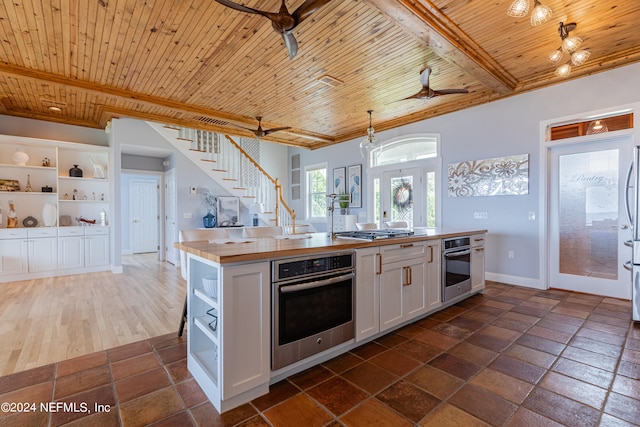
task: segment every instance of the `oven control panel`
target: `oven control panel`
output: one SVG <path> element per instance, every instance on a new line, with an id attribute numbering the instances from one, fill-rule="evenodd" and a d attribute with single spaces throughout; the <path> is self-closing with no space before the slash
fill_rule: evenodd
<path id="1" fill-rule="evenodd" d="M 343 253 L 343 254 L 305 258 L 301 259 L 284 260 L 274 262 L 274 281 L 280 281 L 295 277 L 314 275 L 320 273 L 329 272 L 338 270 L 349 269 L 353 267 L 353 253 Z"/>
<path id="2" fill-rule="evenodd" d="M 443 251 L 446 251 L 452 249 L 460 248 L 469 247 L 471 239 L 470 237 L 459 237 L 457 238 L 443 239 Z"/>

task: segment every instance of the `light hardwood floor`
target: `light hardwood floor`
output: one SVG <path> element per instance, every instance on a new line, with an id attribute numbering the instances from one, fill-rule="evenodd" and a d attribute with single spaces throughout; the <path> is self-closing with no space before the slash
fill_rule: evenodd
<path id="1" fill-rule="evenodd" d="M 186 290 L 186 282 L 181 277 L 179 269 L 169 263 L 158 261 L 156 253 L 122 256 L 124 274 L 105 272 L 12 282 L 0 284 L 0 376 L 24 370 L 172 332 L 177 333 Z"/>

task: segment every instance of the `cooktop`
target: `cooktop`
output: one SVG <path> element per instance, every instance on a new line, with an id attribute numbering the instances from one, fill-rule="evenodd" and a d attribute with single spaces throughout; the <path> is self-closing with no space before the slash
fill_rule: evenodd
<path id="1" fill-rule="evenodd" d="M 371 241 L 375 240 L 405 237 L 413 235 L 414 231 L 407 229 L 376 229 L 372 230 L 364 230 L 352 231 L 336 232 L 335 234 L 336 238 L 347 239 L 353 239 Z"/>

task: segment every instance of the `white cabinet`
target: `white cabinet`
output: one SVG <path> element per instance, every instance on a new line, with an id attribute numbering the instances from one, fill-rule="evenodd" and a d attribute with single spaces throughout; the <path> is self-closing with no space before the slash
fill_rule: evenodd
<path id="1" fill-rule="evenodd" d="M 88 267 L 95 267 L 104 266 L 109 264 L 109 227 L 91 226 L 85 226 L 83 227 L 63 227 L 59 228 L 58 244 L 58 267 L 61 269 L 78 269 Z"/>
<path id="2" fill-rule="evenodd" d="M 28 244 L 28 269 L 30 273 L 47 272 L 56 270 L 57 266 L 57 228 L 34 228 L 27 230 Z"/>
<path id="3" fill-rule="evenodd" d="M 56 228 L 34 228 L 32 229 L 6 229 L 0 230 L 0 276 L 15 276 L 14 279 L 25 278 L 17 276 L 31 273 L 37 273 L 53 271 L 57 268 Z"/>
<path id="4" fill-rule="evenodd" d="M 346 231 L 351 231 L 356 229 L 357 215 L 334 215 L 333 222 L 334 232 Z"/>
<path id="5" fill-rule="evenodd" d="M 471 236 L 471 291 L 473 293 L 483 290 L 485 286 L 485 234 L 477 234 Z"/>
<path id="6" fill-rule="evenodd" d="M 3 219 L 0 223 L 0 282 L 64 274 L 69 274 L 108 269 L 110 264 L 109 244 L 109 227 L 87 227 L 78 234 L 70 230 L 79 227 L 54 227 L 59 223 L 61 216 L 75 226 L 79 218 L 99 221 L 101 211 L 110 212 L 109 184 L 107 166 L 109 162 L 109 147 L 4 135 L 0 135 L 0 206 Z M 18 228 L 6 229 L 6 214 L 9 208 L 9 201 L 13 202 L 18 218 Z M 12 158 L 17 150 L 29 155 L 25 164 L 15 164 Z M 83 177 L 70 177 L 70 169 L 77 164 L 83 171 Z M 33 217 L 37 223 L 36 227 L 30 228 L 23 227 L 23 220 L 28 217 Z M 44 212 L 53 213 L 54 223 L 45 225 Z"/>
<path id="7" fill-rule="evenodd" d="M 5 230 L 0 230 L 0 275 L 4 276 L 11 275 L 28 274 L 28 250 L 27 233 L 25 229 L 7 229 Z"/>
<path id="8" fill-rule="evenodd" d="M 189 254 L 188 301 L 188 368 L 209 399 L 219 412 L 226 411 L 268 392 L 270 376 L 270 264 L 265 262 L 223 267 L 215 263 Z M 216 299 L 206 294 L 201 282 L 205 275 L 217 278 L 218 287 Z"/>
<path id="9" fill-rule="evenodd" d="M 356 249 L 356 341 L 360 341 L 426 313 L 441 306 L 440 265 L 440 240 L 431 240 L 418 242 L 369 248 Z"/>
<path id="10" fill-rule="evenodd" d="M 355 338 L 356 342 L 377 334 L 380 330 L 379 314 L 381 261 L 382 259 L 378 247 L 355 249 L 356 264 L 357 274 L 356 273 L 355 298 L 356 303 L 355 318 Z"/>

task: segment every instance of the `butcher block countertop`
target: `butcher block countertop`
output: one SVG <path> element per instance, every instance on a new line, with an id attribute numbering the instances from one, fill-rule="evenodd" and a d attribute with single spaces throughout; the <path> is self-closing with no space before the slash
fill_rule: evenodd
<path id="1" fill-rule="evenodd" d="M 180 243 L 174 243 L 174 247 L 200 257 L 219 264 L 244 263 L 249 262 L 278 259 L 287 257 L 343 250 L 399 244 L 405 244 L 417 241 L 446 238 L 486 233 L 486 230 L 459 230 L 436 228 L 414 229 L 414 236 L 368 241 L 349 239 L 337 239 L 331 240 L 327 233 L 311 233 L 308 238 L 296 238 L 303 235 L 297 235 L 290 239 L 278 239 L 271 237 L 265 237 L 243 242 L 241 238 L 229 243 L 211 243 L 207 241 L 195 241 Z"/>

